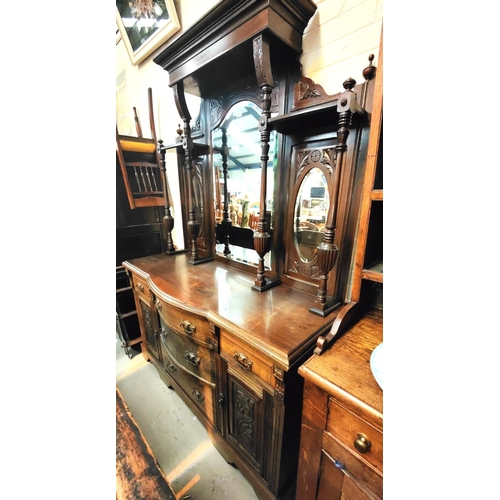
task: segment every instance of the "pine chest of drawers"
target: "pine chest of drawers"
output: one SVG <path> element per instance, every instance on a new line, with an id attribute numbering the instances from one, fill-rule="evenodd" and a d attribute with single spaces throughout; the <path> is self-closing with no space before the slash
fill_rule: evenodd
<path id="1" fill-rule="evenodd" d="M 383 498 L 383 414 L 382 410 L 383 394 L 371 372 L 370 363 L 371 352 L 382 342 L 382 312 L 372 310 L 362 318 L 339 339 L 321 356 L 315 355 L 299 368 L 299 372 L 305 379 L 297 490 L 297 500 L 377 500 Z"/>

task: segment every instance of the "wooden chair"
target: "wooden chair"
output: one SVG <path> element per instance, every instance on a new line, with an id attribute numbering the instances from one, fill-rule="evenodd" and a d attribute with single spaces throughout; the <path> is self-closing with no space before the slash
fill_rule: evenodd
<path id="1" fill-rule="evenodd" d="M 140 124 L 134 109 L 135 118 L 138 137 L 120 135 L 116 127 L 116 151 L 125 185 L 127 196 L 131 209 L 155 206 L 164 206 L 164 186 L 159 153 L 158 153 L 152 101 L 152 89 L 148 88 L 148 95 L 149 115 L 151 134 L 151 139 L 143 138 Z"/>

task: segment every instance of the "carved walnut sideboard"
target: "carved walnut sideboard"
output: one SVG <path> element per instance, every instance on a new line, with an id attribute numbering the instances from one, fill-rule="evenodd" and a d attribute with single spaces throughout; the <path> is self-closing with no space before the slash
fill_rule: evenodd
<path id="1" fill-rule="evenodd" d="M 206 427 L 214 444 L 227 460 L 235 463 L 252 484 L 260 498 L 294 498 L 300 429 L 303 379 L 297 374 L 297 369 L 310 355 L 317 337 L 328 332 L 334 317 L 325 318 L 309 313 L 307 294 L 282 284 L 263 294 L 252 290 L 253 274 L 235 270 L 216 260 L 193 267 L 188 261 L 189 255 L 184 253 L 176 255 L 158 255 L 131 260 L 123 263 L 130 273 L 144 336 L 143 353 L 154 364 L 165 383 L 175 389 Z"/>

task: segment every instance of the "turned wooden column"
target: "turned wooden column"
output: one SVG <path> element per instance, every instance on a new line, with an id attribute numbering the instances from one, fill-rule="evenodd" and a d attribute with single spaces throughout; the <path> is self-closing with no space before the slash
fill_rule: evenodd
<path id="1" fill-rule="evenodd" d="M 173 243 L 172 235 L 172 231 L 174 227 L 174 219 L 171 214 L 171 205 L 168 190 L 167 172 L 166 168 L 165 155 L 166 148 L 163 144 L 163 140 L 161 138 L 158 142 L 158 152 L 160 155 L 160 162 L 163 175 L 164 198 L 165 206 L 165 214 L 163 218 L 163 225 L 166 233 L 167 245 L 165 252 L 167 254 L 172 254 L 177 252 Z"/>
<path id="2" fill-rule="evenodd" d="M 181 81 L 172 87 L 176 106 L 183 123 L 182 145 L 184 150 L 184 163 L 187 174 L 188 196 L 188 218 L 187 227 L 190 245 L 191 256 L 190 263 L 195 264 L 205 261 L 207 259 L 200 259 L 198 255 L 197 239 L 200 231 L 200 225 L 198 221 L 193 199 L 193 141 L 191 137 L 191 129 L 190 124 L 191 118 L 185 98 L 183 82 Z"/>
<path id="3" fill-rule="evenodd" d="M 228 172 L 227 159 L 228 155 L 227 138 L 227 131 L 225 126 L 221 126 L 222 136 L 222 149 L 221 153 L 224 184 L 223 192 L 224 198 L 224 202 L 223 215 L 221 223 L 223 229 L 224 239 L 224 249 L 223 253 L 227 256 L 231 254 L 231 251 L 229 245 L 230 238 L 229 233 L 230 228 L 232 225 L 229 213 L 229 204 L 227 183 L 228 177 Z"/>
<path id="4" fill-rule="evenodd" d="M 340 299 L 327 296 L 327 287 L 329 274 L 335 265 L 339 254 L 339 249 L 335 242 L 336 225 L 339 191 L 342 180 L 343 170 L 347 148 L 347 144 L 353 113 L 366 114 L 366 111 L 358 104 L 356 94 L 352 90 L 356 84 L 355 79 L 349 78 L 343 83 L 345 91 L 340 95 L 337 109 L 339 113 L 336 152 L 336 165 L 338 182 L 335 183 L 335 189 L 332 199 L 334 203 L 333 209 L 327 222 L 323 242 L 318 246 L 317 257 L 320 275 L 320 283 L 317 294 L 315 305 L 308 310 L 312 313 L 324 317 L 338 307 L 341 303 Z"/>
<path id="5" fill-rule="evenodd" d="M 254 232 L 254 247 L 259 256 L 257 275 L 252 289 L 259 291 L 263 291 L 280 283 L 280 279 L 269 280 L 265 275 L 265 271 L 264 258 L 270 249 L 271 244 L 270 235 L 268 232 L 266 212 L 267 170 L 267 165 L 269 157 L 269 150 L 270 128 L 268 122 L 271 115 L 270 109 L 271 105 L 271 98 L 273 78 L 271 68 L 269 44 L 267 40 L 261 35 L 253 39 L 253 53 L 255 70 L 258 83 L 261 89 L 261 108 L 262 110 L 258 128 L 261 136 L 261 175 L 260 208 L 259 218 L 257 226 L 257 231 Z"/>

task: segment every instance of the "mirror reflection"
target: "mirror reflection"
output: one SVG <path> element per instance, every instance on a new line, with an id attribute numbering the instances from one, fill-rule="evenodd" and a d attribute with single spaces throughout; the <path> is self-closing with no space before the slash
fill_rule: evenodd
<path id="1" fill-rule="evenodd" d="M 258 263 L 258 255 L 253 251 L 253 231 L 256 230 L 261 211 L 260 202 L 261 174 L 261 151 L 260 134 L 258 128 L 261 112 L 260 107 L 250 101 L 240 101 L 230 109 L 220 127 L 216 128 L 212 134 L 212 143 L 214 147 L 214 179 L 215 217 L 217 234 L 221 235 L 221 225 L 224 219 L 225 197 L 225 187 L 227 191 L 227 216 L 231 223 L 229 244 L 233 256 L 245 255 L 241 260 Z M 272 132 L 270 139 L 269 157 L 267 171 L 266 212 L 268 216 L 268 226 L 270 230 L 273 225 L 273 204 L 274 192 L 276 133 Z M 223 128 L 226 132 L 227 172 L 224 176 L 223 165 L 223 156 L 220 151 L 223 147 Z M 223 238 L 218 238 L 217 251 L 221 253 L 223 245 Z M 251 250 L 245 253 L 243 249 Z"/>
<path id="2" fill-rule="evenodd" d="M 315 167 L 310 170 L 303 179 L 297 194 L 295 205 L 294 241 L 297 252 L 302 261 L 309 262 L 313 260 L 316 254 L 318 245 L 322 242 L 325 225 L 329 208 L 329 195 L 327 181 L 324 174 L 319 167 Z"/>

